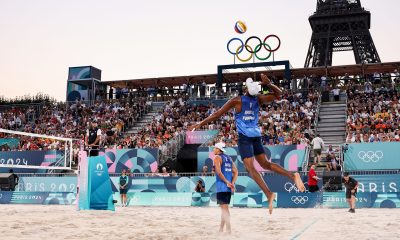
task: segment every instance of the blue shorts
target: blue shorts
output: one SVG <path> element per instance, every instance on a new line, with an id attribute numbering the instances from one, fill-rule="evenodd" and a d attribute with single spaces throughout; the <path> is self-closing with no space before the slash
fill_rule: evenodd
<path id="1" fill-rule="evenodd" d="M 121 187 L 120 190 L 120 194 L 127 194 L 128 189 L 126 188 L 122 189 Z"/>
<path id="2" fill-rule="evenodd" d="M 265 154 L 264 147 L 263 148 L 261 137 L 248 137 L 240 133 L 239 132 L 238 143 L 238 147 L 240 155 L 242 159 L 242 160 L 246 158 L 251 158 L 253 157 L 261 154 Z"/>
<path id="3" fill-rule="evenodd" d="M 230 204 L 231 198 L 232 193 L 230 192 L 217 192 L 217 204 L 220 205 L 226 204 Z"/>

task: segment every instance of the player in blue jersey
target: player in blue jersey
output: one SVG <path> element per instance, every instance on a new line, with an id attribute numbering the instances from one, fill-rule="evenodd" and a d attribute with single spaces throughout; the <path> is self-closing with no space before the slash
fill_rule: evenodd
<path id="1" fill-rule="evenodd" d="M 201 127 L 219 119 L 224 114 L 233 109 L 235 110 L 236 127 L 239 135 L 238 142 L 238 146 L 241 157 L 249 174 L 259 186 L 268 198 L 269 204 L 269 212 L 272 213 L 273 203 L 275 195 L 268 187 L 261 176 L 256 170 L 253 162 L 255 158 L 259 165 L 265 169 L 269 170 L 288 177 L 295 183 L 300 192 L 304 192 L 304 185 L 299 174 L 290 172 L 286 170 L 279 165 L 268 161 L 267 157 L 264 151 L 261 138 L 261 130 L 258 124 L 258 117 L 260 105 L 270 103 L 276 99 L 280 99 L 282 92 L 278 87 L 271 83 L 270 79 L 265 75 L 261 73 L 262 84 L 268 86 L 273 93 L 271 94 L 259 95 L 259 83 L 255 82 L 251 79 L 246 79 L 246 84 L 247 90 L 245 95 L 236 97 L 230 100 L 216 112 L 197 124 L 189 127 L 189 130 L 193 130 L 200 129 Z"/>
<path id="2" fill-rule="evenodd" d="M 216 144 L 213 151 L 215 155 L 214 162 L 216 177 L 217 204 L 219 204 L 221 208 L 221 220 L 219 232 L 223 232 L 224 227 L 226 224 L 226 229 L 229 234 L 231 233 L 230 217 L 229 206 L 232 194 L 235 190 L 234 186 L 238 175 L 238 171 L 230 156 L 225 154 L 224 143 L 221 142 Z"/>

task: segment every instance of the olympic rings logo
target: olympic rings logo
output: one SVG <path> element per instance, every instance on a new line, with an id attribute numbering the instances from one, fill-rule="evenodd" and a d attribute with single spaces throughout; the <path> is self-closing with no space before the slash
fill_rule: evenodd
<path id="1" fill-rule="evenodd" d="M 358 154 L 359 159 L 367 163 L 372 162 L 376 163 L 382 159 L 384 155 L 382 151 L 364 151 L 360 151 Z"/>
<path id="2" fill-rule="evenodd" d="M 286 182 L 284 186 L 285 190 L 290 193 L 293 191 L 298 192 L 299 192 L 298 188 L 293 184 L 289 182 Z"/>
<path id="3" fill-rule="evenodd" d="M 292 196 L 291 199 L 291 201 L 297 205 L 300 204 L 304 204 L 308 201 L 308 197 L 306 196 Z"/>
<path id="4" fill-rule="evenodd" d="M 227 48 L 228 52 L 236 57 L 239 61 L 244 62 L 248 62 L 254 57 L 261 61 L 264 61 L 270 58 L 271 54 L 275 52 L 279 49 L 281 45 L 281 41 L 279 37 L 277 35 L 271 34 L 264 38 L 264 42 L 263 40 L 262 42 L 260 38 L 256 36 L 252 36 L 248 38 L 247 39 L 243 44 L 243 41 L 239 38 L 233 38 L 229 40 L 227 44 Z M 278 45 L 274 48 L 273 48 L 266 42 L 271 38 L 276 38 L 278 41 Z M 232 51 L 230 48 L 230 46 L 233 41 L 239 41 L 240 45 L 236 50 Z M 261 51 L 262 47 L 263 48 L 268 52 L 268 55 L 264 58 L 257 55 L 257 53 Z M 250 55 L 246 58 L 242 58 L 238 55 L 244 51 L 242 50 L 246 50 Z M 253 39 L 257 39 L 258 43 L 254 48 L 250 46 L 249 41 Z"/>

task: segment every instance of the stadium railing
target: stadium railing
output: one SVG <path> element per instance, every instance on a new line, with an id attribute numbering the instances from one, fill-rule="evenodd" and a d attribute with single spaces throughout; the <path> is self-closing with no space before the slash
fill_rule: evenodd
<path id="1" fill-rule="evenodd" d="M 318 121 L 320 109 L 321 103 L 321 94 L 322 93 L 318 92 L 318 97 L 317 104 L 316 113 L 313 125 L 314 125 L 314 132 L 317 132 L 318 124 L 319 121 Z"/>
<path id="2" fill-rule="evenodd" d="M 159 147 L 160 151 L 162 148 L 162 146 L 165 146 L 165 152 L 161 151 L 159 155 L 159 165 L 165 164 L 164 163 L 168 160 L 176 160 L 177 155 L 179 151 L 183 146 L 185 143 L 186 133 L 183 131 L 163 145 Z"/>
<path id="3" fill-rule="evenodd" d="M 341 167 L 341 171 L 344 171 L 343 165 L 344 167 L 343 163 L 344 155 L 343 157 L 344 152 L 343 149 L 343 145 L 340 145 L 339 150 L 339 164 Z"/>
<path id="4" fill-rule="evenodd" d="M 16 174 L 20 177 L 76 177 L 78 173 L 18 173 Z M 214 174 L 210 172 L 209 172 L 205 174 L 201 172 L 181 172 L 183 173 L 178 173 L 177 172 L 176 177 L 182 177 L 203 176 L 215 176 L 215 172 Z M 169 176 L 162 176 L 161 173 L 133 173 L 129 175 L 132 177 L 173 177 L 169 172 Z M 277 173 L 266 171 L 264 171 L 259 173 L 263 176 L 270 176 L 279 175 Z M 109 173 L 109 176 L 112 177 L 120 176 L 122 174 L 120 173 Z M 239 172 L 239 176 L 248 176 L 250 175 L 246 172 Z M 307 175 L 307 172 L 300 171 L 299 173 L 303 175 Z"/>
<path id="5" fill-rule="evenodd" d="M 361 170 L 357 171 L 345 171 L 347 172 L 351 175 L 378 175 L 395 174 L 400 174 L 400 170 Z"/>
<path id="6" fill-rule="evenodd" d="M 212 146 L 212 144 L 218 136 L 220 132 L 219 130 L 218 133 L 211 138 L 209 139 L 205 142 L 198 147 L 207 147 Z"/>
<path id="7" fill-rule="evenodd" d="M 302 168 L 301 166 L 302 171 L 307 171 L 308 169 L 309 163 L 310 151 L 311 149 L 309 145 L 307 145 L 306 148 L 306 152 L 305 161 L 303 161 L 303 163 Z"/>
<path id="8" fill-rule="evenodd" d="M 360 171 L 349 171 L 349 175 L 391 175 L 400 174 L 400 170 L 364 170 Z M 76 177 L 78 173 L 16 173 L 20 177 Z M 205 176 L 215 176 L 215 172 L 214 174 L 210 172 L 204 175 L 202 172 L 183 172 L 181 173 L 176 173 L 176 177 L 187 177 L 200 176 L 198 177 Z M 163 176 L 159 173 L 133 173 L 129 175 L 134 178 L 137 177 L 173 177 L 170 172 L 168 176 Z M 274 176 L 278 175 L 277 173 L 265 171 L 259 173 L 263 176 Z M 122 175 L 119 173 L 109 173 L 109 177 L 116 177 Z M 239 176 L 249 176 L 248 172 L 239 172 Z M 304 176 L 309 172 L 306 171 L 299 171 L 300 174 Z"/>
<path id="9" fill-rule="evenodd" d="M 339 152 L 340 150 L 339 157 L 339 164 L 341 167 L 342 171 L 344 171 L 344 156 L 343 145 L 340 145 Z M 346 127 L 345 136 L 345 140 L 347 137 L 347 114 L 348 98 L 346 93 L 346 98 L 345 102 L 346 106 L 345 113 L 346 111 L 346 118 L 344 120 L 345 123 L 344 123 Z"/>

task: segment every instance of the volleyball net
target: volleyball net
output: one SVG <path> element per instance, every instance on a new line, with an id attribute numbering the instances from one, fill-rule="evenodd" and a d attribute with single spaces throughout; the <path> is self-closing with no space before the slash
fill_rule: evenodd
<path id="1" fill-rule="evenodd" d="M 74 139 L 61 137 L 38 134 L 2 129 L 0 127 L 0 168 L 11 168 L 34 169 L 53 170 L 71 170 L 73 159 L 73 145 Z"/>

